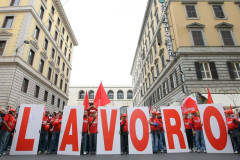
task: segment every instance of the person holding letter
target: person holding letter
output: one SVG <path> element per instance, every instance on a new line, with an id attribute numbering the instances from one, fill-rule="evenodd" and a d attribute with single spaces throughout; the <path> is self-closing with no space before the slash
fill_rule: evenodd
<path id="1" fill-rule="evenodd" d="M 158 142 L 158 147 L 161 153 L 164 153 L 166 150 L 165 143 L 165 139 L 163 125 L 162 117 L 161 112 L 158 111 L 157 113 L 157 117 L 158 121 L 159 124 L 157 128 Z"/>
<path id="2" fill-rule="evenodd" d="M 86 111 L 84 111 L 83 125 L 82 132 L 82 141 L 83 155 L 86 155 L 87 153 L 87 143 L 88 129 L 88 112 Z"/>
<path id="3" fill-rule="evenodd" d="M 89 143 L 89 153 L 92 154 L 96 154 L 96 150 L 97 136 L 98 130 L 97 132 L 97 127 L 98 121 L 96 120 L 98 120 L 96 116 L 96 110 L 91 110 L 90 113 L 90 115 L 88 123 L 88 127 Z"/>
<path id="4" fill-rule="evenodd" d="M 228 131 L 230 135 L 232 141 L 234 153 L 237 154 L 240 152 L 240 128 L 237 126 L 240 125 L 240 121 L 236 118 L 234 117 L 233 112 L 232 110 L 226 110 L 224 111 L 227 119 L 226 118 L 227 123 Z"/>
<path id="5" fill-rule="evenodd" d="M 158 150 L 158 139 L 157 130 L 158 124 L 159 126 L 158 119 L 156 117 L 157 113 L 158 112 L 154 111 L 152 113 L 152 119 L 151 117 L 149 122 L 151 129 L 152 145 L 153 153 L 156 154 Z"/>
<path id="6" fill-rule="evenodd" d="M 206 153 L 206 149 L 203 133 L 202 125 L 201 120 L 196 111 L 194 111 L 196 110 L 192 111 L 193 116 L 192 119 L 192 131 L 195 136 L 195 141 L 197 149 L 198 154 L 199 153 L 201 152 L 200 149 L 200 144 L 201 142 L 201 146 L 204 153 Z"/>
<path id="7" fill-rule="evenodd" d="M 121 154 L 128 154 L 128 132 L 129 134 L 128 129 L 128 127 L 127 114 L 125 113 L 122 114 L 122 119 L 120 124 L 120 128 L 121 142 Z"/>
<path id="8" fill-rule="evenodd" d="M 189 152 L 194 152 L 193 147 L 193 134 L 192 127 L 191 123 L 192 123 L 190 118 L 188 118 L 188 116 L 189 112 L 187 111 L 184 112 L 184 117 L 183 119 L 185 127 L 185 130 L 187 138 L 189 148 Z"/>

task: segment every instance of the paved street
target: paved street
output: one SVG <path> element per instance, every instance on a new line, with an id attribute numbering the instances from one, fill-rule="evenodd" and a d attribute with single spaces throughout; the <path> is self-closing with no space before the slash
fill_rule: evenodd
<path id="1" fill-rule="evenodd" d="M 99 155 L 75 156 L 68 156 L 48 155 L 28 156 L 2 156 L 1 158 L 5 160 L 43 160 L 47 159 L 56 160 L 80 160 L 78 159 L 85 160 L 123 160 L 121 159 L 128 160 L 160 160 L 158 159 L 165 160 L 240 160 L 240 154 L 214 154 L 194 153 L 179 153 L 175 154 L 174 153 L 170 154 L 166 154 L 146 155 L 122 155 L 124 156 L 118 155 Z"/>

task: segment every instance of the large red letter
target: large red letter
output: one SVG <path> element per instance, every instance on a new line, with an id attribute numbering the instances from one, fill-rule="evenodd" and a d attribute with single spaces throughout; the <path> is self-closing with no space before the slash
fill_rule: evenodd
<path id="1" fill-rule="evenodd" d="M 101 114 L 102 125 L 104 141 L 105 150 L 108 151 L 112 151 L 113 146 L 113 142 L 115 129 L 117 117 L 117 111 L 119 110 L 113 109 L 112 112 L 110 122 L 109 130 L 108 131 L 108 126 L 106 110 L 105 109 L 101 109 L 103 110 L 100 110 Z"/>
<path id="2" fill-rule="evenodd" d="M 130 121 L 130 134 L 133 146 L 137 149 L 135 150 L 141 151 L 145 150 L 148 144 L 149 138 L 149 133 L 148 122 L 147 118 L 145 114 L 142 110 L 138 109 L 137 109 L 132 112 L 132 113 Z M 141 140 L 138 139 L 136 133 L 136 121 L 138 118 L 142 121 L 143 129 L 143 136 Z"/>
<path id="3" fill-rule="evenodd" d="M 173 137 L 173 134 L 176 134 L 178 136 L 181 149 L 186 149 L 186 145 L 184 140 L 183 133 L 181 131 L 181 120 L 179 114 L 176 110 L 172 109 L 164 109 L 163 111 L 165 123 L 167 136 L 168 139 L 169 149 L 175 149 Z M 176 125 L 173 126 L 172 127 L 170 119 L 172 118 L 175 119 Z M 174 142 L 177 144 L 178 144 L 178 142 Z"/>
<path id="4" fill-rule="evenodd" d="M 17 142 L 16 151 L 32 151 L 33 149 L 34 143 L 34 139 L 25 139 L 28 123 L 30 113 L 31 109 L 31 107 L 25 107 L 23 112 L 23 116 L 21 125 L 19 133 L 18 141 Z"/>
<path id="5" fill-rule="evenodd" d="M 73 152 L 74 151 L 79 151 L 78 138 L 77 120 L 77 110 L 75 109 L 71 109 L 66 126 L 64 134 L 62 140 L 62 142 L 59 149 L 61 151 L 65 151 L 67 143 L 68 144 L 72 145 Z M 71 127 L 72 125 L 72 135 L 69 135 Z"/>
<path id="6" fill-rule="evenodd" d="M 227 137 L 226 126 L 223 118 L 219 110 L 212 106 L 210 106 L 206 108 L 204 112 L 203 119 L 205 132 L 210 144 L 217 150 L 222 150 L 226 147 L 227 143 Z M 216 119 L 218 123 L 220 131 L 220 136 L 217 140 L 214 136 L 212 132 L 210 121 L 210 119 L 213 115 Z"/>

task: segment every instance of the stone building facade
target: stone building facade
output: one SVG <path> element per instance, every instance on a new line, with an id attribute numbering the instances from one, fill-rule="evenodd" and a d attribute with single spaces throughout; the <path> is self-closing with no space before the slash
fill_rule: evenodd
<path id="1" fill-rule="evenodd" d="M 207 87 L 209 88 L 215 103 L 219 103 L 228 108 L 230 104 L 235 108 L 240 107 L 240 34 L 240 20 L 236 20 L 240 18 L 240 1 L 236 0 L 167 0 L 163 3 L 158 0 L 149 0 L 147 6 L 132 67 L 131 71 L 133 87 L 133 106 L 155 106 L 157 107 L 170 105 L 174 103 L 180 105 L 185 97 L 193 93 L 200 93 L 207 98 Z"/>
<path id="2" fill-rule="evenodd" d="M 21 104 L 44 104 L 50 111 L 63 109 L 61 108 L 68 103 L 68 90 L 72 66 L 71 65 L 74 46 L 78 45 L 78 43 L 65 13 L 60 0 L 47 1 L 43 0 L 5 0 L 0 2 L 0 106 L 10 106 L 15 107 Z"/>

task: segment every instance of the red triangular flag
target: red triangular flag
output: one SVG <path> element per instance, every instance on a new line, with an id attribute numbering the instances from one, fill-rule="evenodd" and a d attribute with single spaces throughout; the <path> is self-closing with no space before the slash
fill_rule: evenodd
<path id="1" fill-rule="evenodd" d="M 208 97 L 207 104 L 213 104 L 214 103 L 210 92 L 208 87 L 207 89 L 208 93 Z"/>
<path id="2" fill-rule="evenodd" d="M 110 101 L 106 93 L 102 84 L 102 81 L 98 89 L 94 100 L 94 104 L 96 107 L 100 106 L 104 106 L 110 103 Z"/>
<path id="3" fill-rule="evenodd" d="M 89 106 L 89 100 L 88 95 L 86 90 L 86 93 L 83 104 L 84 106 L 84 110 L 86 110 Z"/>

